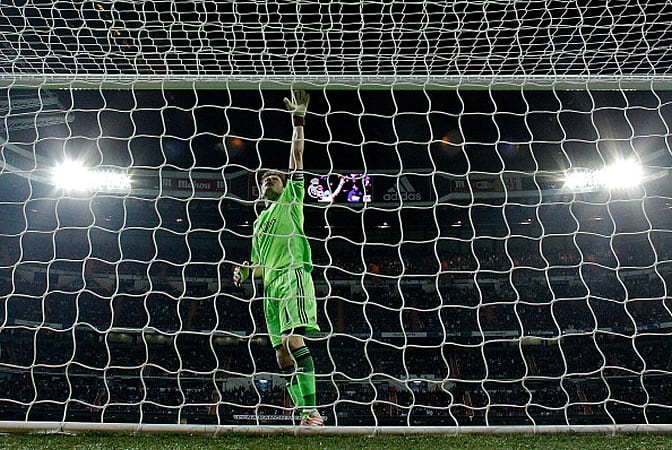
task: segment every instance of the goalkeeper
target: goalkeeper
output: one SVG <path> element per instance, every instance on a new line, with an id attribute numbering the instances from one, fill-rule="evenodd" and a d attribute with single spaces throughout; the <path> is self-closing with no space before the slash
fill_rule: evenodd
<path id="1" fill-rule="evenodd" d="M 250 276 L 262 278 L 264 289 L 264 312 L 269 335 L 291 399 L 301 414 L 301 426 L 322 426 L 324 422 L 316 407 L 316 384 L 313 358 L 304 340 L 304 334 L 320 331 L 317 324 L 317 309 L 314 286 L 311 276 L 312 267 L 311 252 L 303 227 L 304 220 L 303 209 L 304 190 L 303 175 L 304 123 L 310 95 L 300 90 L 293 92 L 292 99 L 283 99 L 287 107 L 292 114 L 293 132 L 289 163 L 289 179 L 282 173 L 275 171 L 264 172 L 260 182 L 260 196 L 266 200 L 266 208 L 254 222 L 251 263 L 236 267 L 233 274 L 234 284 L 239 285 Z"/>

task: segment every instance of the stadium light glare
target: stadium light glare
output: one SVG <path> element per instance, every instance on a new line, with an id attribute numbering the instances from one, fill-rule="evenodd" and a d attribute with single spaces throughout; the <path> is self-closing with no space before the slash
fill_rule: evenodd
<path id="1" fill-rule="evenodd" d="M 642 168 L 637 162 L 630 160 L 620 160 L 600 170 L 594 170 L 582 168 L 575 169 L 567 173 L 564 180 L 564 188 L 569 191 L 576 192 L 581 192 L 604 189 L 614 190 L 619 189 L 626 189 L 638 186 L 642 183 L 644 178 Z"/>
<path id="2" fill-rule="evenodd" d="M 80 190 L 81 187 L 84 181 L 89 178 L 88 172 L 79 161 L 66 160 L 54 168 L 52 174 L 52 181 L 54 185 L 65 190 Z"/>
<path id="3" fill-rule="evenodd" d="M 587 169 L 576 169 L 565 175 L 564 184 L 564 189 L 571 191 L 579 191 L 592 189 L 596 187 L 596 183 L 594 179 L 594 172 Z"/>
<path id="4" fill-rule="evenodd" d="M 605 168 L 598 173 L 600 184 L 611 189 L 618 189 L 634 187 L 640 185 L 643 179 L 641 166 L 637 162 L 630 160 L 621 160 Z"/>
<path id="5" fill-rule="evenodd" d="M 67 191 L 85 192 L 92 191 L 116 192 L 129 190 L 131 186 L 131 181 L 129 176 L 120 172 L 109 170 L 93 170 L 86 167 L 79 161 L 66 160 L 54 168 L 52 174 L 52 183 L 56 186 Z"/>

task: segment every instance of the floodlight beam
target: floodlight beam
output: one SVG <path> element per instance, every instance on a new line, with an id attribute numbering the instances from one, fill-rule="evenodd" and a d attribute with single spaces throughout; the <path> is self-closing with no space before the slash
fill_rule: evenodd
<path id="1" fill-rule="evenodd" d="M 52 183 L 57 187 L 67 191 L 86 192 L 95 192 L 99 191 L 108 192 L 128 191 L 131 187 L 131 181 L 128 175 L 121 172 L 110 170 L 91 169 L 76 161 L 66 161 L 53 168 L 52 177 Z"/>

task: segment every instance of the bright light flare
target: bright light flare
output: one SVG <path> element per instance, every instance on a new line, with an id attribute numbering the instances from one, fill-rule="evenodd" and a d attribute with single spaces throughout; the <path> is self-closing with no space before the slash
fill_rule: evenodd
<path id="1" fill-rule="evenodd" d="M 600 170 L 580 169 L 576 169 L 566 174 L 564 182 L 565 189 L 570 191 L 577 192 L 605 189 L 616 190 L 632 188 L 641 185 L 644 179 L 642 167 L 636 162 L 631 160 L 621 160 Z"/>
<path id="2" fill-rule="evenodd" d="M 74 161 L 66 161 L 53 168 L 52 179 L 52 183 L 56 186 L 67 191 L 86 192 L 94 192 L 98 191 L 111 192 L 128 191 L 131 186 L 131 181 L 128 175 L 117 171 L 109 170 L 94 170 L 83 166 L 80 162 Z"/>
<path id="3" fill-rule="evenodd" d="M 594 172 L 589 170 L 582 169 L 578 169 L 566 174 L 564 182 L 564 186 L 566 190 L 573 191 L 577 191 L 590 189 L 595 187 Z"/>
<path id="4" fill-rule="evenodd" d="M 643 174 L 641 166 L 636 162 L 629 160 L 623 160 L 609 166 L 598 172 L 598 178 L 601 184 L 611 189 L 623 189 L 638 186 L 643 182 Z"/>

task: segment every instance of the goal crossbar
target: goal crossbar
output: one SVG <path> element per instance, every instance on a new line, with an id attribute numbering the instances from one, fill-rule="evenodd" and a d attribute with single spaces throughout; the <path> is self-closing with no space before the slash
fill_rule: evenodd
<path id="1" fill-rule="evenodd" d="M 618 76 L 612 75 L 562 76 L 554 77 L 541 75 L 507 76 L 390 76 L 263 76 L 256 77 L 172 75 L 165 77 L 153 75 L 113 74 L 100 75 L 94 74 L 81 75 L 59 74 L 16 74 L 0 73 L 0 88 L 7 88 L 130 89 L 229 89 L 234 90 L 285 89 L 289 86 L 297 88 L 322 88 L 332 90 L 386 90 L 390 88 L 404 90 L 441 90 L 448 89 L 471 90 L 519 90 L 523 88 L 527 90 L 570 90 L 583 89 L 606 90 L 618 89 L 639 90 L 659 90 L 672 89 L 672 75 L 640 75 Z"/>

